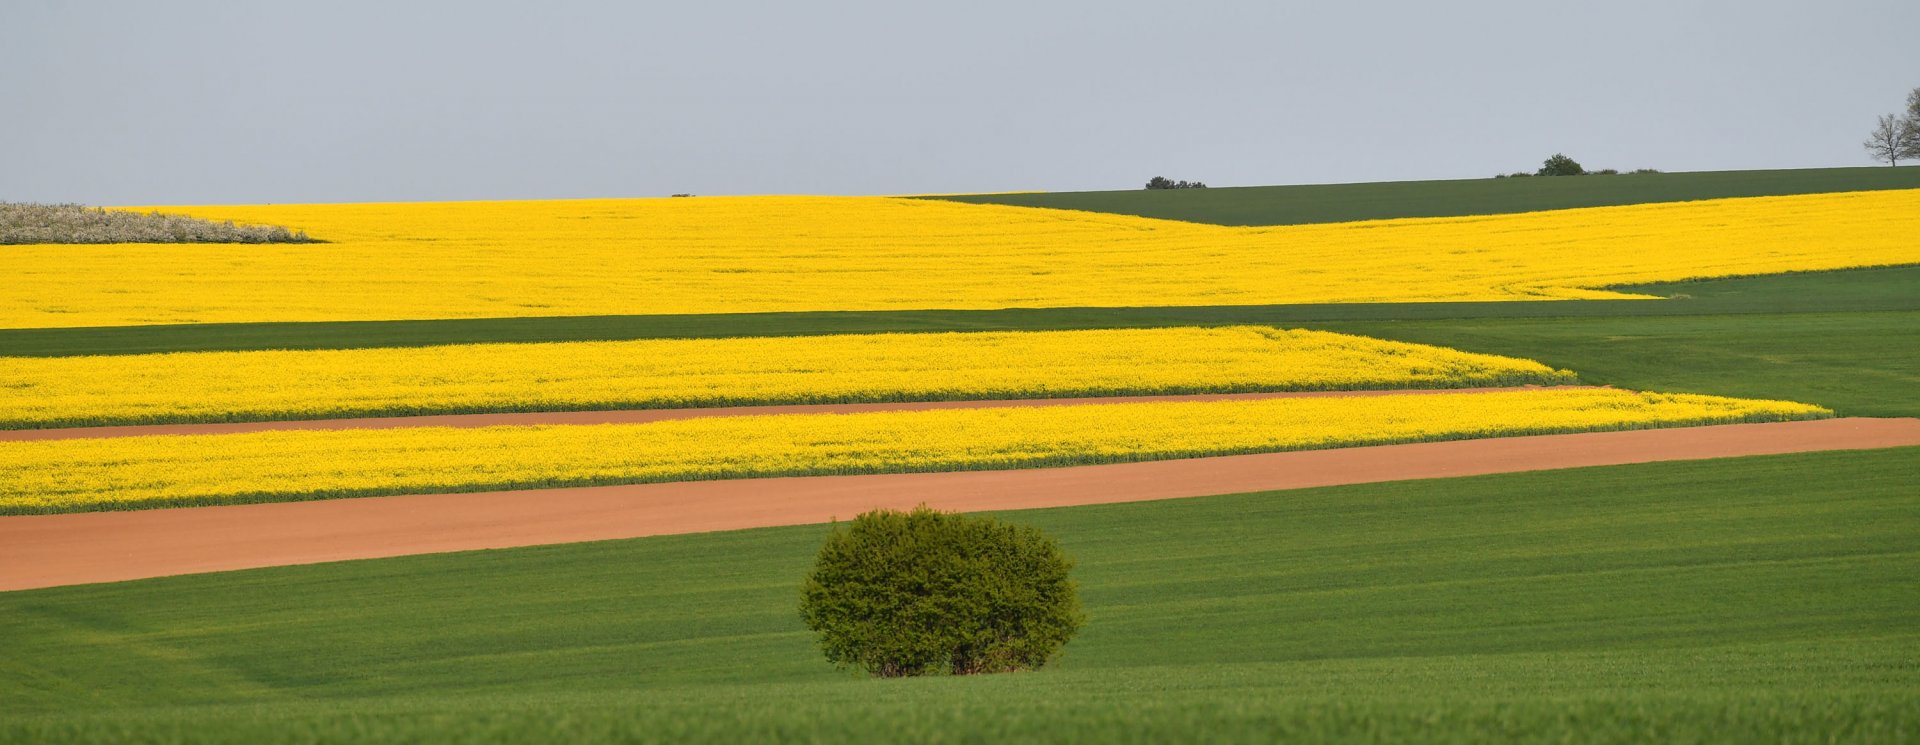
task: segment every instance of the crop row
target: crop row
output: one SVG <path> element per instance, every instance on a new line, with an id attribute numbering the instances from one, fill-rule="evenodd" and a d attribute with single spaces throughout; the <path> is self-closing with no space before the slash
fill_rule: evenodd
<path id="1" fill-rule="evenodd" d="M 0 428 L 176 422 L 327 418 L 469 412 L 701 407 L 734 405 L 1053 397 L 1216 392 L 1453 387 L 1571 383 L 1574 375 L 1526 360 L 1323 332 L 1250 327 L 1028 332 L 993 332 L 478 345 L 324 351 L 221 352 L 57 358 L 0 358 Z"/>
<path id="2" fill-rule="evenodd" d="M 1551 389 L 1535 391 L 1181 403 L 1147 403 L 854 414 L 729 417 L 620 425 L 310 431 L 0 443 L 0 513 L 60 512 L 424 492 L 449 492 L 724 478 L 1039 467 L 1541 433 L 1813 418 L 1831 415 L 1819 407 L 1793 403 L 1599 389 Z"/>
<path id="3" fill-rule="evenodd" d="M 329 243 L 300 245 L 158 245 L 24 246 L 7 248 L 8 281 L 0 284 L 0 328 L 142 325 L 146 324 L 843 310 L 1512 300 L 1624 297 L 1600 288 L 1628 283 L 1920 262 L 1920 189 L 1656 204 L 1506 215 L 1258 228 L 1237 228 L 1081 212 L 877 197 L 773 197 L 167 208 L 205 218 L 291 226 Z"/>

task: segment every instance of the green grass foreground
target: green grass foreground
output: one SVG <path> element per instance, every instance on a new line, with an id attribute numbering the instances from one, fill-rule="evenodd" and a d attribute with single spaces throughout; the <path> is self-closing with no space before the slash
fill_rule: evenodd
<path id="1" fill-rule="evenodd" d="M 1143 190 L 993 194 L 928 197 L 962 202 L 1090 211 L 1235 226 L 1266 226 L 1417 217 L 1446 217 L 1728 198 L 1920 188 L 1920 169 L 1859 167 L 1847 168 L 1637 174 L 1241 187 L 1188 190 Z"/>
<path id="2" fill-rule="evenodd" d="M 1920 447 L 1542 472 L 1010 513 L 1057 536 L 1076 560 L 1090 623 L 1055 667 L 1036 673 L 894 681 L 861 680 L 826 665 L 797 617 L 798 584 L 827 529 L 824 525 L 341 563 L 0 594 L 0 742 L 367 742 L 996 741 L 1236 742 L 1900 742 L 1920 736 L 1920 542 L 1912 485 L 1920 478 Z"/>

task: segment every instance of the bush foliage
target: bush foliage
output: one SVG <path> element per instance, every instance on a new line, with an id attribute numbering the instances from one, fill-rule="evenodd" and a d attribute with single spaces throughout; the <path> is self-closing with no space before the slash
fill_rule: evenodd
<path id="1" fill-rule="evenodd" d="M 1493 177 L 1497 179 L 1512 178 L 1523 178 L 1535 176 L 1573 176 L 1590 175 L 1609 176 L 1622 174 L 1618 169 L 1609 168 L 1587 171 L 1577 162 L 1565 155 L 1556 153 L 1545 161 L 1537 172 L 1516 172 L 1509 174 L 1497 174 Z M 1661 173 L 1659 169 L 1641 168 L 1627 172 L 1628 175 L 1653 174 Z"/>
<path id="2" fill-rule="evenodd" d="M 1072 564 L 1053 539 L 1032 528 L 1008 524 L 994 518 L 941 512 L 923 506 L 910 511 L 878 510 L 862 514 L 829 537 L 804 585 L 801 613 L 829 660 L 885 678 L 943 673 L 958 675 L 1037 669 L 1047 663 L 1084 623 L 1074 582 L 1068 577 Z"/>
<path id="3" fill-rule="evenodd" d="M 1193 189 L 1203 189 L 1208 187 L 1205 183 L 1197 181 L 1190 182 L 1185 180 L 1175 181 L 1159 176 L 1155 176 L 1149 180 L 1145 186 L 1146 190 Z"/>
<path id="4" fill-rule="evenodd" d="M 231 222 L 217 222 L 184 216 L 94 208 L 76 204 L 47 204 L 0 202 L 0 244 L 187 243 L 294 243 L 317 242 L 304 233 L 277 226 L 237 225 Z"/>
<path id="5" fill-rule="evenodd" d="M 1535 174 L 1539 176 L 1560 176 L 1583 175 L 1587 173 L 1580 164 L 1564 154 L 1557 153 L 1544 161 L 1542 166 Z"/>

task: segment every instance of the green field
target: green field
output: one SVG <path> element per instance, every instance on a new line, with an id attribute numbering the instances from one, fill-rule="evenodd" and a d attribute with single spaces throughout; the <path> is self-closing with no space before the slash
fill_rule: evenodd
<path id="1" fill-rule="evenodd" d="M 1920 169 L 1858 167 L 1852 168 L 1666 173 L 1605 176 L 1488 179 L 1213 188 L 1198 190 L 1144 190 L 994 194 L 932 197 L 953 201 L 1103 212 L 1234 226 L 1261 226 L 1339 222 L 1410 217 L 1447 217 L 1724 198 L 1920 188 Z"/>
<path id="2" fill-rule="evenodd" d="M 540 342 L 975 330 L 1039 330 L 1253 324 L 1296 326 L 1314 322 L 1461 319 L 1527 319 L 1825 313 L 1876 311 L 1920 311 L 1920 265 L 1629 286 L 1621 290 L 1677 299 L 1671 301 L 1625 300 L 1330 304 L 1099 308 L 819 312 L 425 320 L 408 321 L 203 324 L 47 329 L 0 329 L 0 356 L 54 356 L 277 349 L 337 349 L 501 342 Z"/>
<path id="3" fill-rule="evenodd" d="M 1677 298 L 1652 305 L 1713 308 L 1715 312 L 1633 315 L 1605 313 L 1554 318 L 1406 318 L 1399 320 L 1307 321 L 1295 325 L 1392 339 L 1443 345 L 1478 352 L 1518 355 L 1577 372 L 1585 383 L 1670 392 L 1691 392 L 1819 403 L 1847 416 L 1920 416 L 1920 322 L 1920 268 L 1893 268 L 1642 286 L 1633 290 Z"/>
<path id="4" fill-rule="evenodd" d="M 1920 416 L 1920 312 L 1786 314 L 1751 316 L 1312 323 L 1302 325 L 1384 338 L 1439 344 L 1479 352 L 1521 355 L 1580 373 L 1582 382 L 1658 391 L 1708 393 L 1738 397 L 1784 399 L 1819 403 L 1847 416 Z"/>
<path id="5" fill-rule="evenodd" d="M 1615 467 L 1011 513 L 1058 536 L 1074 557 L 1091 622 L 1055 668 L 1032 674 L 888 681 L 857 679 L 823 662 L 796 616 L 799 581 L 826 528 L 814 526 L 329 564 L 0 594 L 0 742 L 234 742 L 664 741 L 762 739 L 987 742 L 1013 737 L 1108 741 L 1270 741 L 1292 737 L 1361 742 L 1898 741 L 1920 735 L 1920 542 L 1912 486 L 1920 472 L 1920 449 L 1905 449 Z"/>

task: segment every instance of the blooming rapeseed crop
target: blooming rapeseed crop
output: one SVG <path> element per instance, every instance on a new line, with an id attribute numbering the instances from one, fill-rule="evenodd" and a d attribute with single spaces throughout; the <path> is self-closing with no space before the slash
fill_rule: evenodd
<path id="1" fill-rule="evenodd" d="M 1325 332 L 1255 327 L 1023 332 L 984 332 L 520 344 L 487 344 L 359 350 L 216 352 L 57 358 L 0 358 L 0 427 L 14 428 L 167 422 L 329 418 L 433 413 L 689 407 L 764 404 L 1049 397 L 1253 391 L 1361 389 L 1572 383 L 1574 375 L 1531 361 Z"/>
<path id="2" fill-rule="evenodd" d="M 99 326 L 180 323 L 405 319 L 768 311 L 1502 300 L 1625 297 L 1599 288 L 1622 283 L 1920 262 L 1920 189 L 1684 202 L 1504 215 L 1253 228 L 1217 226 L 1094 213 L 880 197 L 770 197 L 166 208 L 202 218 L 289 226 L 330 243 L 297 245 L 57 245 L 6 247 L 7 281 L 0 284 L 0 328 Z"/>
<path id="3" fill-rule="evenodd" d="M 0 513 L 54 512 L 441 491 L 465 491 L 759 476 L 1018 468 L 1537 433 L 1815 418 L 1831 413 L 1805 404 L 1599 389 L 1549 389 L 1536 391 L 1182 403 L 1144 403 L 851 414 L 726 417 L 621 425 L 308 431 L 0 443 Z"/>

